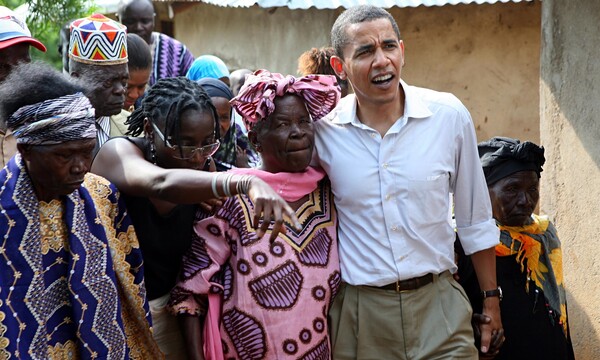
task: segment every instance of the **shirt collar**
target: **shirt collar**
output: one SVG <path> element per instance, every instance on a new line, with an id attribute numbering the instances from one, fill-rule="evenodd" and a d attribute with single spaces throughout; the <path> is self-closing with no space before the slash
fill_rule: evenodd
<path id="1" fill-rule="evenodd" d="M 427 118 L 433 114 L 422 100 L 415 87 L 407 85 L 403 80 L 400 80 L 400 85 L 404 90 L 405 98 L 404 118 Z M 357 101 L 355 94 L 350 94 L 340 100 L 336 109 L 331 115 L 338 115 L 333 117 L 332 122 L 336 124 L 346 124 L 350 123 L 357 124 L 361 124 L 356 114 Z"/>

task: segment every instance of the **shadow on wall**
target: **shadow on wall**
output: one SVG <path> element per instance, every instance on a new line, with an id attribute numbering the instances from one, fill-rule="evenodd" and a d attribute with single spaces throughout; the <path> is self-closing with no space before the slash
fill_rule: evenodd
<path id="1" fill-rule="evenodd" d="M 571 334 L 577 359 L 600 359 L 600 262 L 597 258 L 598 245 L 597 240 L 600 203 L 600 104 L 600 49 L 597 45 L 600 28 L 597 16 L 600 11 L 600 2 L 596 0 L 565 1 L 559 0 L 543 0 L 542 5 L 541 102 L 541 139 L 546 151 L 547 160 L 542 179 L 542 212 L 548 214 L 554 221 L 560 235 L 564 251 L 565 281 L 569 291 L 569 312 L 571 319 Z"/>
<path id="2" fill-rule="evenodd" d="M 597 36 L 600 31 L 600 24 L 597 20 L 596 13 L 592 8 L 600 12 L 600 3 L 593 0 L 587 0 L 588 6 L 581 6 L 577 3 L 587 1 L 565 2 L 556 0 L 542 3 L 542 44 L 541 65 L 542 87 L 547 89 L 555 102 L 556 109 L 546 108 L 551 118 L 563 116 L 571 127 L 563 129 L 559 121 L 548 124 L 553 135 L 570 135 L 564 131 L 574 130 L 581 143 L 598 168 L 600 168 L 600 121 L 597 121 L 600 111 L 600 87 L 597 83 L 600 79 L 600 49 L 597 45 Z M 558 149 L 567 148 L 573 144 L 557 144 Z M 565 14 L 559 19 L 554 15 L 560 13 Z M 542 101 L 542 112 L 547 104 Z"/>
<path id="3" fill-rule="evenodd" d="M 593 344 L 583 338 L 576 335 L 577 334 L 592 329 L 593 334 L 589 334 L 591 338 L 600 339 L 600 334 L 594 330 L 594 325 L 591 319 L 587 316 L 586 311 L 573 297 L 571 293 L 567 290 L 567 296 L 568 312 L 571 338 L 573 343 L 576 359 L 597 359 L 598 351 L 593 347 L 597 346 L 597 342 Z"/>

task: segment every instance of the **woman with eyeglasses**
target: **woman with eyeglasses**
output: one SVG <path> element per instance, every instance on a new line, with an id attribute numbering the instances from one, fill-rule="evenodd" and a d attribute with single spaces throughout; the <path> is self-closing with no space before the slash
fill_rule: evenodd
<path id="1" fill-rule="evenodd" d="M 256 204 L 257 214 L 275 221 L 276 230 L 280 230 L 284 215 L 298 223 L 294 211 L 264 182 L 253 176 L 211 173 L 206 171 L 212 166 L 211 157 L 219 147 L 219 128 L 216 110 L 205 91 L 193 81 L 180 77 L 159 80 L 148 92 L 140 107 L 134 111 L 128 120 L 130 135 L 137 136 L 144 132 L 144 137 L 116 137 L 105 143 L 98 153 L 92 165 L 92 172 L 105 177 L 115 184 L 122 193 L 137 234 L 144 259 L 146 288 L 152 314 L 155 338 L 168 359 L 186 359 L 185 349 L 176 319 L 164 310 L 170 290 L 174 287 L 181 264 L 182 256 L 190 246 L 192 239 L 192 228 L 199 203 L 237 194 L 247 194 Z M 271 222 L 265 220 L 257 232 L 261 237 Z M 252 220 L 254 225 L 258 224 L 258 216 Z"/>

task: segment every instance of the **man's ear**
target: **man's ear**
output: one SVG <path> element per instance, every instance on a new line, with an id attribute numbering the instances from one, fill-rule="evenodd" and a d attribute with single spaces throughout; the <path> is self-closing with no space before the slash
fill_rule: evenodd
<path id="1" fill-rule="evenodd" d="M 342 60 L 342 59 L 335 55 L 330 58 L 330 64 L 332 68 L 339 78 L 343 80 L 346 80 L 347 78 L 346 74 L 344 70 L 344 64 Z"/>

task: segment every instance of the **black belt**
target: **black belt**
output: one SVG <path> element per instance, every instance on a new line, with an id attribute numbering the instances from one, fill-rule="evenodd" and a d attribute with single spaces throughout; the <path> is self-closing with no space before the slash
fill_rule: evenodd
<path id="1" fill-rule="evenodd" d="M 385 290 L 391 290 L 399 292 L 414 290 L 433 282 L 433 274 L 429 273 L 420 277 L 417 277 L 409 279 L 396 281 L 396 282 L 381 286 L 369 286 L 371 287 L 380 289 Z"/>

